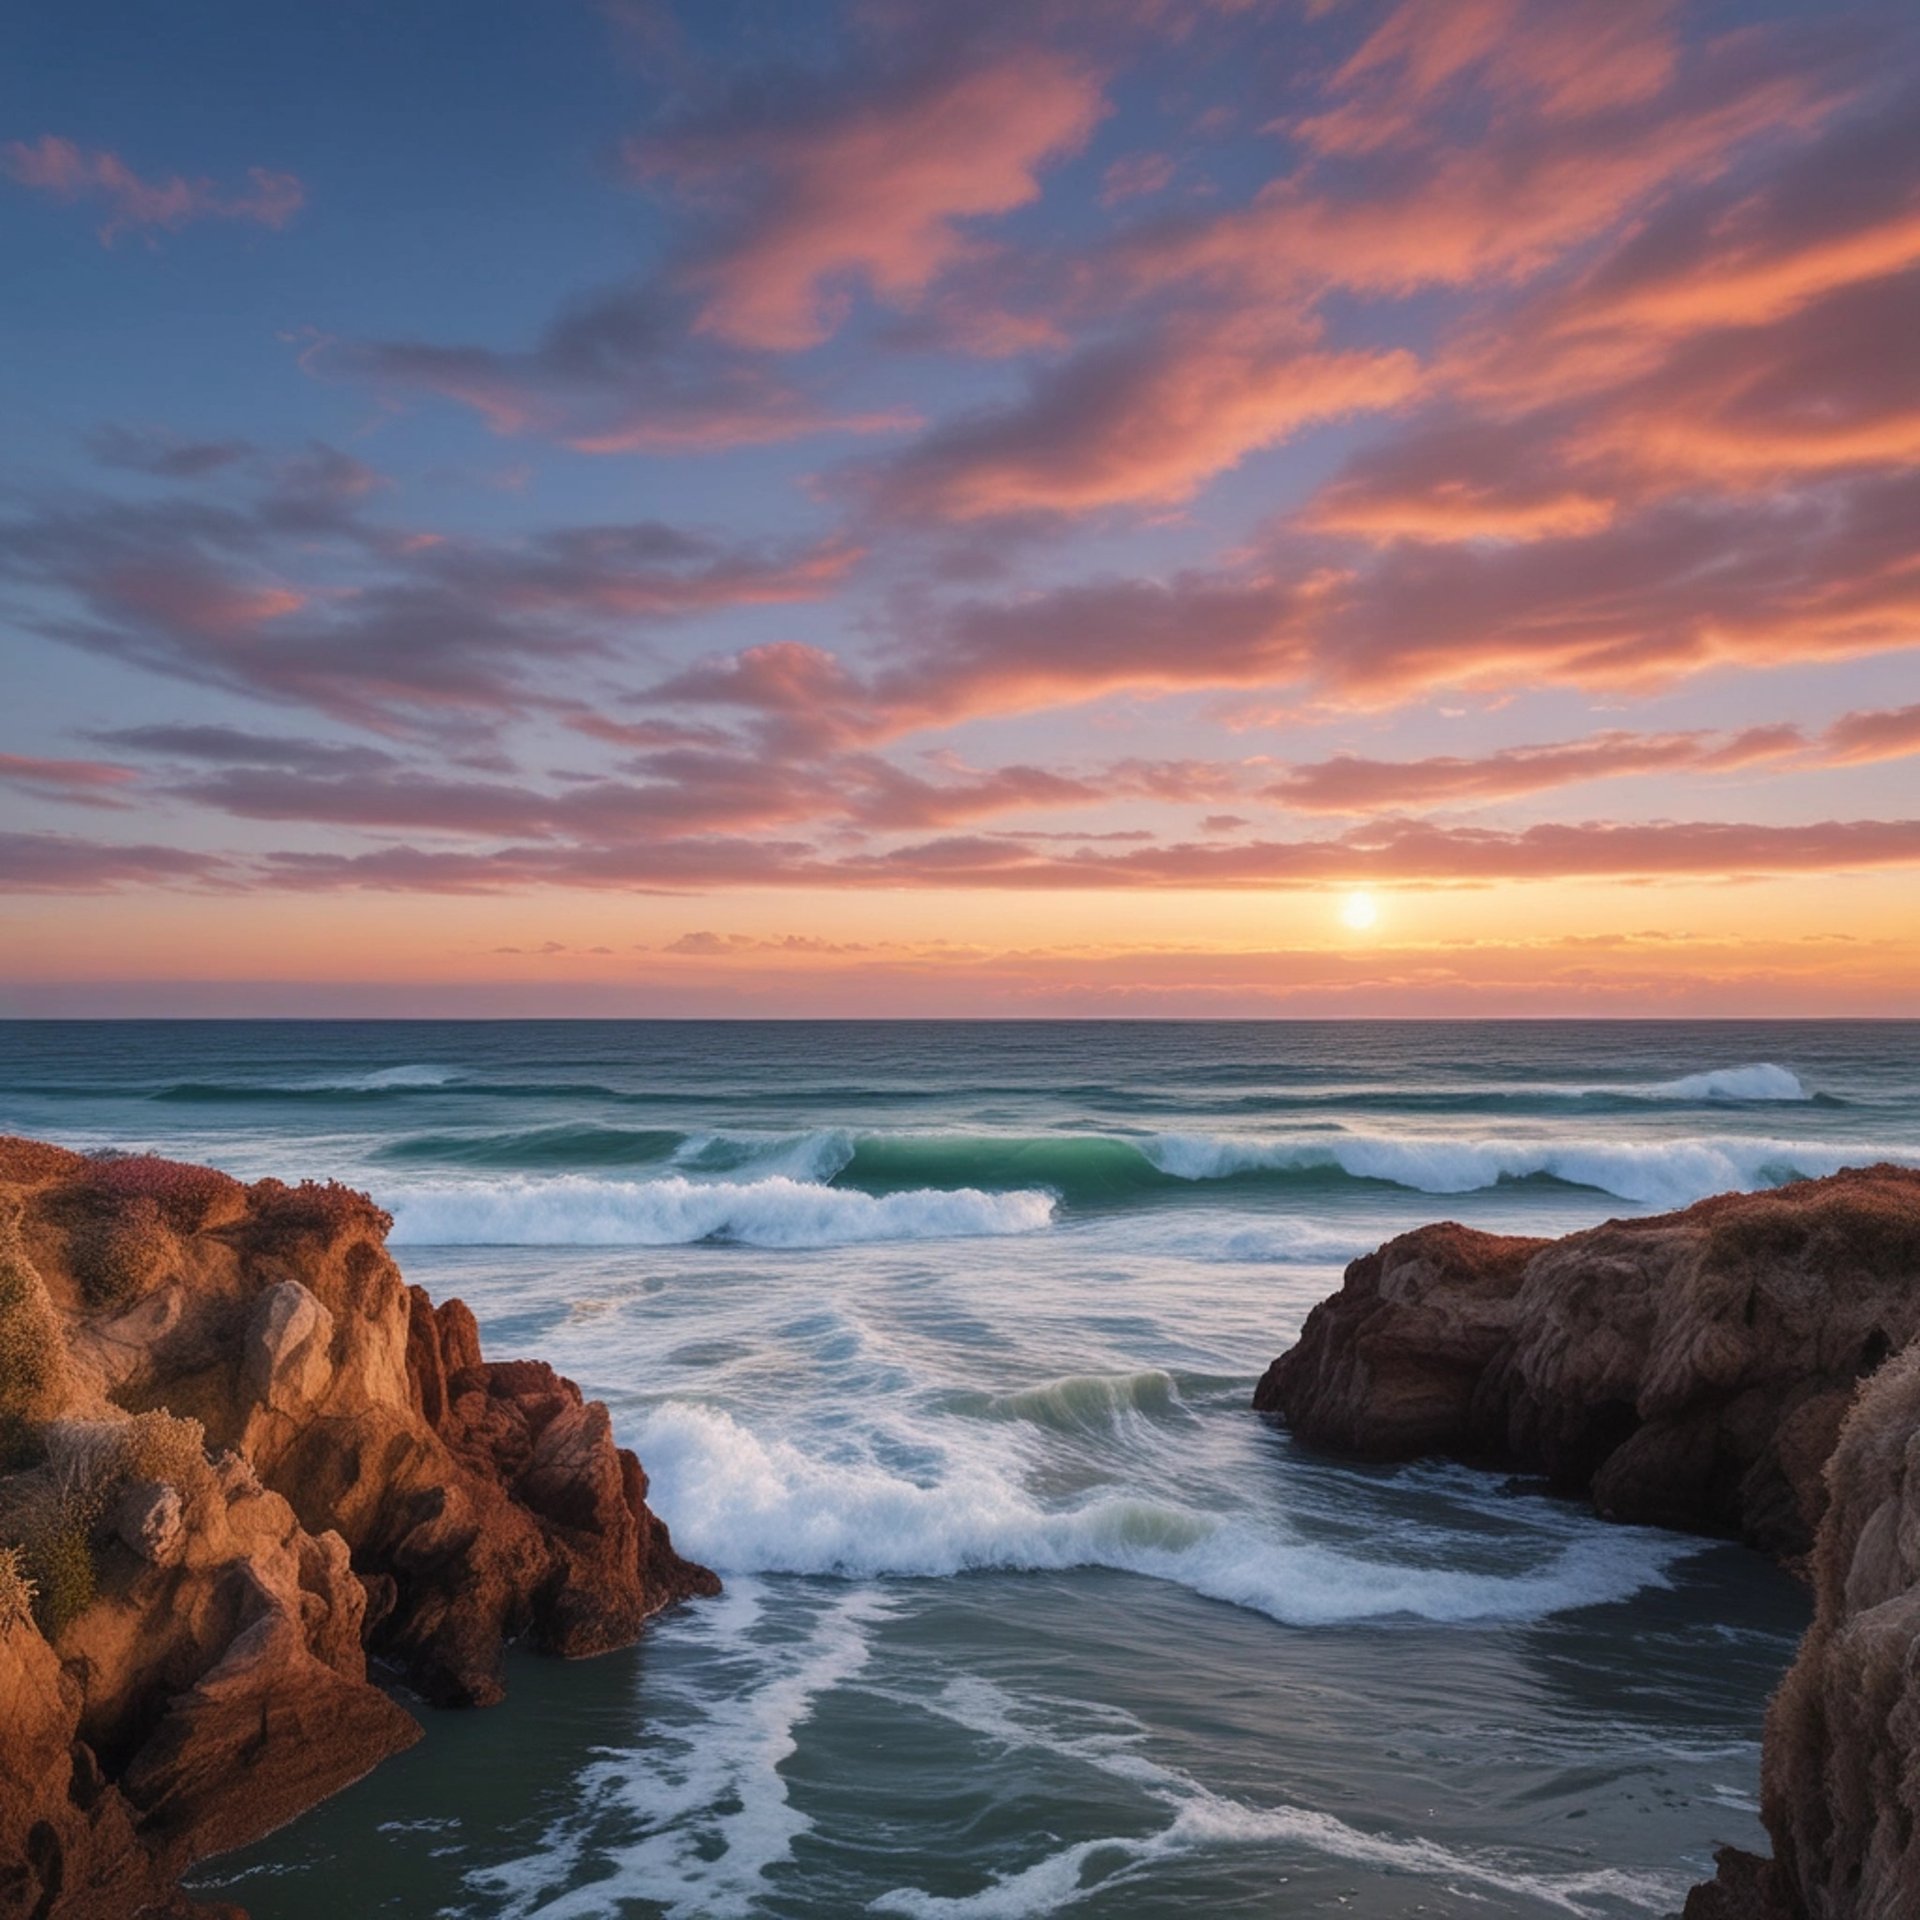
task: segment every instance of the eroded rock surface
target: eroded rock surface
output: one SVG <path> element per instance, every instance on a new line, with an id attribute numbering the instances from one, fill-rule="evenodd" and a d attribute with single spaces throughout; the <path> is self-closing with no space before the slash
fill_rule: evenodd
<path id="1" fill-rule="evenodd" d="M 242 1185 L 214 1171 L 146 1158 L 93 1160 L 36 1143 L 0 1139 L 0 1546 L 18 1545 L 0 1569 L 0 1915 L 69 1920 L 199 1912 L 172 1884 L 195 1859 L 254 1840 L 420 1737 L 418 1722 L 368 1678 L 372 1655 L 438 1704 L 496 1701 L 509 1639 L 576 1656 L 627 1644 L 660 1606 L 718 1589 L 712 1574 L 681 1559 L 649 1507 L 640 1463 L 614 1443 L 606 1410 L 542 1363 L 484 1361 L 471 1313 L 406 1285 L 383 1245 L 388 1221 L 365 1197 L 336 1186 Z"/>
<path id="2" fill-rule="evenodd" d="M 1553 1242 L 1490 1236 L 1448 1223 L 1403 1236 L 1349 1267 L 1342 1291 L 1313 1310 L 1297 1345 L 1266 1372 L 1254 1402 L 1309 1440 L 1390 1459 L 1434 1452 L 1538 1468 L 1612 1517 L 1741 1537 L 1810 1575 L 1816 1616 L 1768 1713 L 1761 1803 L 1775 1858 L 1724 1851 L 1716 1878 L 1690 1895 L 1685 1920 L 1914 1920 L 1920 1909 L 1920 1171 L 1881 1165 L 1752 1195 L 1725 1195 L 1668 1216 L 1615 1222 Z"/>
<path id="3" fill-rule="evenodd" d="M 1723 1195 L 1674 1214 L 1616 1221 L 1553 1242 L 1485 1234 L 1447 1222 L 1403 1235 L 1348 1267 L 1343 1289 L 1312 1311 L 1297 1345 L 1273 1364 L 1256 1390 L 1255 1407 L 1281 1416 L 1301 1438 L 1382 1458 L 1442 1453 L 1524 1466 L 1590 1495 L 1608 1517 L 1732 1536 L 1791 1561 L 1809 1551 L 1827 1499 L 1822 1472 L 1858 1384 L 1920 1331 L 1920 1172 L 1883 1165 L 1761 1193 Z"/>

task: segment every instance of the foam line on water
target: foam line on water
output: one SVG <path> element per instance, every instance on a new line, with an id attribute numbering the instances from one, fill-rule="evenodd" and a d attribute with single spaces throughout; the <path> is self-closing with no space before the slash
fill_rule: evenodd
<path id="1" fill-rule="evenodd" d="M 1367 1831 L 1330 1814 L 1289 1804 L 1258 1806 L 1214 1791 L 1183 1771 L 1153 1759 L 1141 1749 L 1145 1728 L 1110 1724 L 1078 1736 L 1032 1720 L 1032 1709 L 986 1679 L 967 1676 L 913 1703 L 1008 1751 L 1041 1751 L 1137 1787 L 1148 1807 L 1171 1815 L 1163 1825 L 1144 1834 L 1121 1834 L 1064 1845 L 970 1895 L 944 1896 L 909 1887 L 894 1888 L 871 1903 L 872 1911 L 910 1916 L 912 1920 L 1026 1920 L 1026 1916 L 1055 1912 L 1140 1877 L 1161 1861 L 1200 1851 L 1242 1846 L 1299 1849 L 1364 1866 L 1529 1898 L 1583 1919 L 1598 1912 L 1589 1899 L 1623 1900 L 1656 1912 L 1670 1908 L 1685 1884 L 1675 1877 L 1605 1869 L 1562 1874 L 1528 1873 L 1417 1836 L 1402 1838 Z M 1087 1868 L 1097 1860 L 1105 1870 L 1088 1880 Z M 1056 1721 L 1061 1703 L 1048 1703 Z"/>
<path id="2" fill-rule="evenodd" d="M 563 1176 L 383 1185 L 375 1195 L 394 1216 L 394 1245 L 661 1246 L 723 1241 L 764 1248 L 807 1249 L 872 1242 L 925 1240 L 1034 1232 L 1051 1224 L 1056 1204 L 1052 1195 L 1035 1191 L 930 1190 L 877 1196 L 776 1176 L 751 1182 L 697 1181 L 678 1175 L 643 1182 Z"/>
<path id="3" fill-rule="evenodd" d="M 650 1718 L 643 1743 L 587 1766 L 571 1785 L 572 1806 L 528 1856 L 468 1874 L 468 1885 L 501 1901 L 501 1920 L 599 1920 L 622 1898 L 656 1902 L 668 1920 L 715 1920 L 749 1913 L 768 1892 L 767 1874 L 792 1859 L 795 1843 L 813 1823 L 791 1803 L 781 1766 L 797 1751 L 799 1731 L 823 1696 L 855 1679 L 869 1663 L 873 1629 L 891 1611 L 886 1596 L 866 1588 L 842 1593 L 814 1611 L 803 1634 L 763 1635 L 761 1593 L 747 1580 L 676 1622 L 676 1653 L 692 1662 L 678 1682 L 657 1676 L 650 1689 L 672 1707 L 672 1719 Z"/>
<path id="4" fill-rule="evenodd" d="M 1668 1582 L 1667 1568 L 1697 1548 L 1690 1542 L 1631 1528 L 1584 1529 L 1573 1537 L 1542 1541 L 1539 1563 L 1521 1572 L 1487 1573 L 1362 1558 L 1307 1541 L 1277 1536 L 1235 1513 L 1205 1511 L 1111 1486 L 1064 1506 L 1048 1506 L 1025 1487 L 1020 1431 L 1011 1423 L 973 1423 L 951 1439 L 922 1435 L 921 1452 L 942 1458 L 937 1477 L 909 1478 L 872 1456 L 827 1458 L 820 1447 L 760 1436 L 722 1409 L 670 1401 L 649 1413 L 637 1434 L 658 1509 L 670 1517 L 681 1549 L 722 1572 L 813 1574 L 851 1578 L 948 1576 L 981 1569 L 1048 1570 L 1096 1566 L 1153 1577 L 1299 1627 L 1404 1615 L 1435 1621 L 1535 1619 L 1570 1609 L 1616 1601 Z"/>

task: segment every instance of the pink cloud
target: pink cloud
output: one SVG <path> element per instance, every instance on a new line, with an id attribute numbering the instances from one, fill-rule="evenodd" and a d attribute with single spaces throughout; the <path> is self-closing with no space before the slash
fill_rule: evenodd
<path id="1" fill-rule="evenodd" d="M 1680 49 L 1674 26 L 1678 0 L 1616 0 L 1599 13 L 1578 13 L 1545 0 L 1401 0 L 1336 72 L 1327 90 L 1339 103 L 1293 124 L 1296 135 L 1325 152 L 1367 152 L 1407 137 L 1440 100 L 1470 81 L 1506 102 L 1522 103 L 1549 120 L 1584 117 L 1653 100 L 1672 83 L 1679 65 Z"/>
<path id="2" fill-rule="evenodd" d="M 1298 325 L 1230 313 L 1225 319 L 1179 318 L 1135 337 L 1085 349 L 1037 377 L 1023 401 L 944 424 L 897 457 L 874 468 L 875 492 L 889 510 L 961 521 L 1033 511 L 1073 513 L 1121 505 L 1174 505 L 1188 500 L 1212 477 L 1313 423 L 1400 406 L 1416 389 L 1420 367 L 1411 352 L 1315 348 Z"/>
<path id="3" fill-rule="evenodd" d="M 1830 764 L 1854 764 L 1920 755 L 1920 704 L 1893 710 L 1868 710 L 1851 712 L 1835 722 L 1822 735 L 1822 748 Z"/>
<path id="4" fill-rule="evenodd" d="M 509 846 L 485 852 L 445 852 L 401 846 L 356 853 L 270 854 L 252 870 L 252 885 L 310 890 L 351 889 L 503 894 L 533 887 L 676 892 L 740 885 L 815 888 L 978 888 L 997 891 L 1259 890 L 1377 885 L 1433 886 L 1555 880 L 1715 879 L 1920 867 L 1920 820 L 1869 819 L 1786 826 L 1746 821 L 1546 824 L 1513 831 L 1390 819 L 1331 838 L 1135 845 L 1121 851 L 1087 844 L 1060 854 L 1016 836 L 960 835 L 830 859 L 804 840 L 772 841 L 716 835 L 600 846 Z"/>
<path id="5" fill-rule="evenodd" d="M 0 753 L 0 783 L 38 796 L 91 807 L 124 808 L 128 803 L 115 792 L 138 779 L 137 770 L 120 764 L 76 759 L 50 758 Z"/>
<path id="6" fill-rule="evenodd" d="M 1153 222 L 1115 244 L 1110 261 L 1122 276 L 1143 287 L 1211 290 L 1226 297 L 1311 301 L 1332 287 L 1398 297 L 1429 287 L 1517 283 L 1540 273 L 1578 246 L 1603 236 L 1638 208 L 1680 186 L 1719 175 L 1741 147 L 1817 121 L 1837 100 L 1835 80 L 1757 47 L 1741 46 L 1702 56 L 1699 71 L 1656 97 L 1570 120 L 1535 111 L 1496 114 L 1480 137 L 1462 142 L 1437 122 L 1416 140 L 1309 165 L 1267 183 L 1244 208 Z"/>
<path id="7" fill-rule="evenodd" d="M 667 178 L 684 192 L 739 205 L 732 232 L 703 251 L 686 273 L 700 300 L 699 329 L 737 344 L 787 351 L 813 346 L 835 331 L 847 307 L 846 285 L 857 281 L 890 305 L 909 306 L 974 245 L 960 222 L 1010 212 L 1037 198 L 1040 168 L 1083 145 L 1103 111 L 1099 82 L 1086 68 L 1058 53 L 1031 50 L 954 70 L 935 68 L 785 122 L 764 113 L 716 128 L 692 128 L 629 143 L 627 158 L 637 179 Z"/>
<path id="8" fill-rule="evenodd" d="M 0 891 L 19 894 L 34 893 L 72 894 L 108 891 L 128 886 L 228 884 L 232 863 L 218 856 L 152 844 L 120 845 L 97 842 L 60 834 L 0 831 Z"/>
<path id="9" fill-rule="evenodd" d="M 198 219 L 241 220 L 277 230 L 285 227 L 306 202 L 305 187 L 295 175 L 254 167 L 247 169 L 248 186 L 240 192 L 225 192 L 208 180 L 175 175 L 148 180 L 134 171 L 117 153 L 102 149 L 84 149 L 68 138 L 47 133 L 34 142 L 13 141 L 0 148 L 0 165 L 18 183 L 68 202 L 93 199 L 105 200 L 108 214 L 98 233 L 103 245 L 111 245 L 121 234 L 152 228 L 174 231 Z"/>

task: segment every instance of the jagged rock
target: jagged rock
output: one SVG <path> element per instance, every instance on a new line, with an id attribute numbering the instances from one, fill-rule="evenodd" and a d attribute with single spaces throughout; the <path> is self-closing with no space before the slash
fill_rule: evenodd
<path id="1" fill-rule="evenodd" d="M 1690 1893 L 1684 1920 L 1911 1920 L 1920 1913 L 1920 1171 L 1879 1166 L 1753 1195 L 1726 1195 L 1669 1216 L 1616 1222 L 1554 1242 L 1501 1238 L 1446 1224 L 1405 1235 L 1349 1267 L 1342 1291 L 1313 1310 L 1298 1344 L 1267 1371 L 1254 1402 L 1309 1439 L 1385 1457 L 1440 1452 L 1538 1467 L 1612 1517 L 1740 1536 L 1812 1574 L 1816 1615 L 1769 1711 L 1762 1758 L 1762 1811 L 1776 1857 L 1723 1850 L 1715 1879 Z"/>
<path id="2" fill-rule="evenodd" d="M 504 1646 L 511 1637 L 570 1656 L 627 1644 L 659 1606 L 718 1588 L 712 1575 L 680 1558 L 649 1507 L 640 1463 L 614 1444 L 607 1412 L 542 1363 L 484 1361 L 471 1313 L 407 1287 L 385 1249 L 386 1215 L 344 1187 L 254 1184 L 144 1156 L 98 1161 L 35 1143 L 0 1139 L 0 1210 L 17 1340 L 48 1345 L 18 1430 L 108 1473 L 105 1504 L 80 1515 L 94 1597 L 69 1597 L 51 1642 L 26 1619 L 0 1629 L 0 1920 L 102 1920 L 199 1912 L 171 1884 L 196 1858 L 255 1839 L 419 1737 L 419 1724 L 367 1678 L 371 1650 L 437 1703 L 482 1704 L 500 1697 Z M 0 1479 L 0 1541 L 72 1498 L 73 1470 L 29 1460 Z"/>
<path id="3" fill-rule="evenodd" d="M 158 1566 L 170 1565 L 182 1557 L 186 1546 L 183 1507 L 178 1489 L 166 1483 L 137 1481 L 128 1485 L 117 1502 L 112 1524 L 115 1537 L 138 1557 Z"/>
<path id="4" fill-rule="evenodd" d="M 1306 1439 L 1383 1458 L 1438 1452 L 1526 1466 L 1591 1497 L 1608 1517 L 1736 1536 L 1789 1560 L 1808 1552 L 1827 1499 L 1821 1473 L 1858 1383 L 1920 1332 L 1920 1172 L 1885 1165 L 1755 1194 L 1726 1194 L 1674 1214 L 1616 1221 L 1552 1242 L 1483 1234 L 1451 1223 L 1415 1230 L 1349 1266 L 1342 1291 L 1313 1309 L 1297 1345 L 1268 1368 L 1253 1402 Z"/>
<path id="5" fill-rule="evenodd" d="M 329 1352 L 333 1334 L 332 1316 L 301 1282 L 288 1280 L 268 1289 L 258 1298 L 247 1327 L 241 1389 L 247 1398 L 279 1412 L 292 1413 L 318 1399 L 332 1373 Z"/>

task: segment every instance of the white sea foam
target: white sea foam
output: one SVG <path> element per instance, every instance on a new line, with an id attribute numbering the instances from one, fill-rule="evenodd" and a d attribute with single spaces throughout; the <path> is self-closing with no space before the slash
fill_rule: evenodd
<path id="1" fill-rule="evenodd" d="M 678 1175 L 647 1181 L 622 1181 L 579 1175 L 381 1185 L 376 1196 L 393 1214 L 395 1245 L 668 1246 L 719 1240 L 766 1248 L 804 1249 L 871 1242 L 920 1240 L 1032 1232 L 1050 1224 L 1056 1203 L 1051 1195 L 1036 1191 L 924 1190 L 877 1197 L 778 1176 L 746 1182 L 696 1181 Z"/>
<path id="2" fill-rule="evenodd" d="M 1794 1072 L 1777 1064 L 1764 1063 L 1709 1070 L 1645 1086 L 1628 1086 L 1612 1090 L 1625 1096 L 1653 1100 L 1755 1102 L 1804 1102 L 1814 1097 Z M 1607 1089 L 1593 1088 L 1585 1091 L 1602 1092 Z"/>
<path id="3" fill-rule="evenodd" d="M 372 1092 L 437 1087 L 451 1084 L 465 1077 L 458 1069 L 428 1064 L 406 1064 L 350 1076 L 318 1078 L 289 1083 L 288 1091 L 359 1091 Z"/>
<path id="4" fill-rule="evenodd" d="M 1464 1193 L 1542 1175 L 1646 1204 L 1676 1207 L 1722 1191 L 1763 1187 L 1885 1159 L 1920 1165 L 1920 1146 L 1847 1144 L 1740 1135 L 1644 1140 L 1592 1137 L 1487 1138 L 1354 1132 L 1269 1136 L 1175 1133 L 1156 1135 L 1141 1148 L 1152 1164 L 1171 1177 L 1199 1181 L 1252 1172 L 1332 1170 L 1434 1194 Z"/>
<path id="5" fill-rule="evenodd" d="M 1685 1884 L 1679 1877 L 1639 1874 L 1610 1869 L 1564 1874 L 1530 1873 L 1422 1838 L 1368 1832 L 1326 1812 L 1288 1804 L 1260 1806 L 1216 1792 L 1181 1770 L 1156 1760 L 1142 1750 L 1144 1729 L 1127 1717 L 1101 1713 L 1095 1730 L 1075 1734 L 1059 1724 L 1073 1703 L 1020 1701 L 990 1681 L 970 1676 L 909 1702 L 1009 1751 L 1037 1751 L 1081 1765 L 1139 1790 L 1146 1812 L 1171 1814 L 1164 1825 L 1144 1834 L 1125 1833 L 1064 1845 L 970 1895 L 942 1896 L 907 1886 L 875 1899 L 870 1910 L 912 1916 L 914 1920 L 1025 1920 L 1026 1916 L 1055 1912 L 1138 1878 L 1161 1861 L 1199 1851 L 1241 1846 L 1307 1851 L 1362 1866 L 1519 1896 L 1580 1917 L 1596 1913 L 1589 1900 L 1622 1901 L 1659 1912 L 1671 1906 Z"/>
<path id="6" fill-rule="evenodd" d="M 873 1456 L 832 1458 L 821 1446 L 762 1437 L 721 1409 L 673 1401 L 651 1412 L 637 1435 L 659 1509 L 671 1516 L 680 1548 L 722 1572 L 934 1577 L 981 1569 L 1039 1570 L 1094 1565 L 1158 1578 L 1301 1627 L 1400 1614 L 1438 1621 L 1538 1618 L 1567 1609 L 1619 1600 L 1666 1581 L 1666 1569 L 1693 1548 L 1669 1537 L 1624 1528 L 1543 1539 L 1538 1565 L 1516 1573 L 1485 1573 L 1367 1559 L 1267 1531 L 1249 1519 L 1109 1487 L 1066 1506 L 1048 1505 L 1028 1490 L 1020 1467 L 1026 1456 L 1010 1423 L 916 1434 L 920 1454 L 941 1464 L 916 1479 Z"/>
<path id="7" fill-rule="evenodd" d="M 469 1885 L 504 1902 L 503 1920 L 536 1914 L 543 1920 L 601 1920 L 614 1898 L 641 1892 L 671 1920 L 708 1920 L 747 1913 L 766 1895 L 768 1870 L 785 1863 L 812 1822 L 791 1803 L 782 1769 L 818 1699 L 856 1677 L 868 1663 L 873 1626 L 890 1611 L 886 1597 L 869 1588 L 842 1592 L 813 1612 L 798 1636 L 789 1622 L 777 1635 L 760 1635 L 761 1600 L 753 1582 L 745 1580 L 677 1622 L 678 1650 L 692 1665 L 677 1685 L 671 1672 L 654 1680 L 655 1699 L 672 1711 L 650 1715 L 644 1743 L 586 1767 L 572 1786 L 573 1806 L 527 1857 L 469 1874 Z"/>

